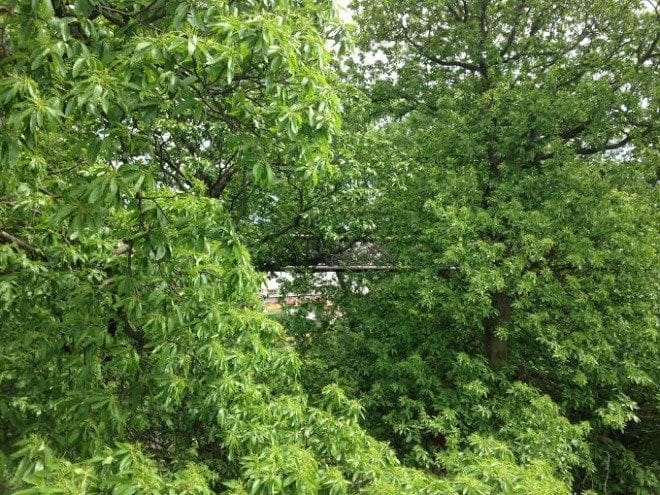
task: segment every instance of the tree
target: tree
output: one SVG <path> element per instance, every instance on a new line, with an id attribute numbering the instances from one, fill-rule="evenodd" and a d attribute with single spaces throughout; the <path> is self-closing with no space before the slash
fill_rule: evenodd
<path id="1" fill-rule="evenodd" d="M 1 56 L 0 65 L 0 284 L 2 364 L 0 368 L 0 486 L 3 493 L 254 493 L 451 493 L 472 486 L 484 490 L 505 480 L 523 494 L 533 485 L 543 493 L 568 493 L 545 465 L 517 466 L 502 444 L 475 441 L 468 467 L 457 461 L 443 479 L 400 466 L 390 449 L 359 428 L 360 407 L 335 386 L 325 387 L 322 400 L 309 401 L 298 380 L 301 363 L 282 327 L 265 316 L 257 294 L 259 280 L 235 227 L 237 221 L 257 214 L 243 196 L 283 182 L 314 181 L 326 165 L 339 118 L 326 42 L 340 30 L 328 2 L 288 1 L 83 1 L 20 0 L 0 3 Z M 493 464 L 501 466 L 502 476 L 489 476 Z"/>
<path id="2" fill-rule="evenodd" d="M 373 147 L 368 155 L 379 179 L 371 184 L 383 193 L 372 221 L 378 230 L 371 239 L 401 267 L 398 273 L 373 275 L 367 281 L 368 295 L 340 291 L 332 297 L 339 310 L 319 327 L 299 320 L 299 346 L 309 367 L 317 371 L 308 387 L 336 379 L 356 396 L 365 397 L 367 425 L 379 437 L 391 440 L 405 459 L 434 470 L 446 465 L 447 443 L 466 445 L 474 432 L 504 440 L 521 463 L 543 458 L 578 491 L 591 488 L 608 493 L 653 493 L 657 488 L 657 453 L 648 445 L 657 444 L 658 349 L 657 344 L 657 217 L 654 211 L 657 157 L 658 12 L 642 2 L 450 1 L 377 2 L 355 1 L 362 53 L 370 54 L 354 71 L 371 97 L 374 125 L 398 152 L 386 147 Z"/>
<path id="3" fill-rule="evenodd" d="M 1 58 L 0 63 L 0 289 L 3 357 L 0 372 L 0 484 L 2 493 L 345 493 L 359 489 L 381 494 L 380 486 L 397 493 L 441 482 L 399 467 L 386 446 L 368 437 L 357 425 L 358 406 L 330 387 L 323 407 L 309 405 L 296 379 L 300 363 L 279 325 L 264 316 L 257 292 L 259 282 L 220 195 L 233 175 L 252 174 L 258 183 L 272 182 L 273 170 L 304 180 L 315 177 L 329 157 L 328 145 L 337 123 L 337 101 L 328 82 L 326 36 L 337 27 L 328 2 L 102 2 L 41 0 L 0 3 Z"/>

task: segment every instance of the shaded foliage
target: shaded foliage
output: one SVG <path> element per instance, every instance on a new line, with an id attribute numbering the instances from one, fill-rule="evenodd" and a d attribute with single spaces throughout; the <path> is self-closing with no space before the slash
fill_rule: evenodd
<path id="1" fill-rule="evenodd" d="M 376 203 L 364 215 L 375 227 L 368 237 L 399 269 L 391 274 L 345 276 L 344 286 L 328 289 L 334 310 L 315 323 L 292 318 L 310 390 L 335 379 L 366 406 L 366 423 L 376 436 L 391 441 L 405 461 L 432 470 L 444 470 L 447 445 L 468 449 L 474 434 L 503 441 L 521 464 L 544 460 L 578 492 L 589 489 L 607 493 L 653 493 L 657 488 L 658 361 L 657 332 L 657 131 L 658 13 L 641 2 L 547 2 L 543 1 L 391 2 L 357 1 L 359 41 L 365 60 L 350 60 L 348 74 L 371 99 L 372 127 L 365 132 L 378 136 L 362 155 Z"/>

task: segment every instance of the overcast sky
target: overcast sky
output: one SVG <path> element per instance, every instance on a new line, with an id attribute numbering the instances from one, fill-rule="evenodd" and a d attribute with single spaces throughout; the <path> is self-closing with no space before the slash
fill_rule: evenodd
<path id="1" fill-rule="evenodd" d="M 351 16 L 348 7 L 349 2 L 350 4 L 350 0 L 334 0 L 335 3 L 339 8 L 340 15 L 342 19 L 346 22 L 350 21 L 351 20 Z"/>

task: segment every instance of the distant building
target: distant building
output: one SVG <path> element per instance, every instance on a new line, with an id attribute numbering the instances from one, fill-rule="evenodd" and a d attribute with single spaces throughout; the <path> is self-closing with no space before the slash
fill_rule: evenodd
<path id="1" fill-rule="evenodd" d="M 329 260 L 333 264 L 308 266 L 287 266 L 280 270 L 269 272 L 265 282 L 260 289 L 260 293 L 270 311 L 280 311 L 282 305 L 295 306 L 302 302 L 316 299 L 321 296 L 323 287 L 338 287 L 340 283 L 338 273 L 359 273 L 379 271 L 395 271 L 393 266 L 380 264 L 383 260 L 383 253 L 373 243 L 357 243 L 351 249 Z M 314 282 L 308 285 L 309 288 L 306 293 L 286 292 L 285 287 L 290 286 L 294 279 L 295 270 L 305 269 L 313 274 Z M 353 287 L 356 292 L 368 293 L 368 286 L 360 284 Z"/>
<path id="2" fill-rule="evenodd" d="M 270 272 L 265 282 L 260 289 L 260 295 L 265 301 L 269 309 L 274 310 L 278 310 L 282 304 L 287 305 L 296 305 L 301 302 L 315 299 L 321 296 L 321 287 L 334 286 L 338 286 L 338 282 L 337 273 L 333 271 L 314 273 L 315 283 L 311 286 L 311 290 L 303 294 L 294 292 L 285 292 L 285 286 L 293 282 L 294 278 L 293 273 L 286 271 Z"/>

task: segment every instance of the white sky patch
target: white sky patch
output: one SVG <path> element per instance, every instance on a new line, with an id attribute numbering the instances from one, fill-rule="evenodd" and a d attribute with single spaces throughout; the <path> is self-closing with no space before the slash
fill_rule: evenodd
<path id="1" fill-rule="evenodd" d="M 352 22 L 352 13 L 349 7 L 350 0 L 333 0 L 336 6 L 340 17 L 343 22 L 347 23 Z"/>

